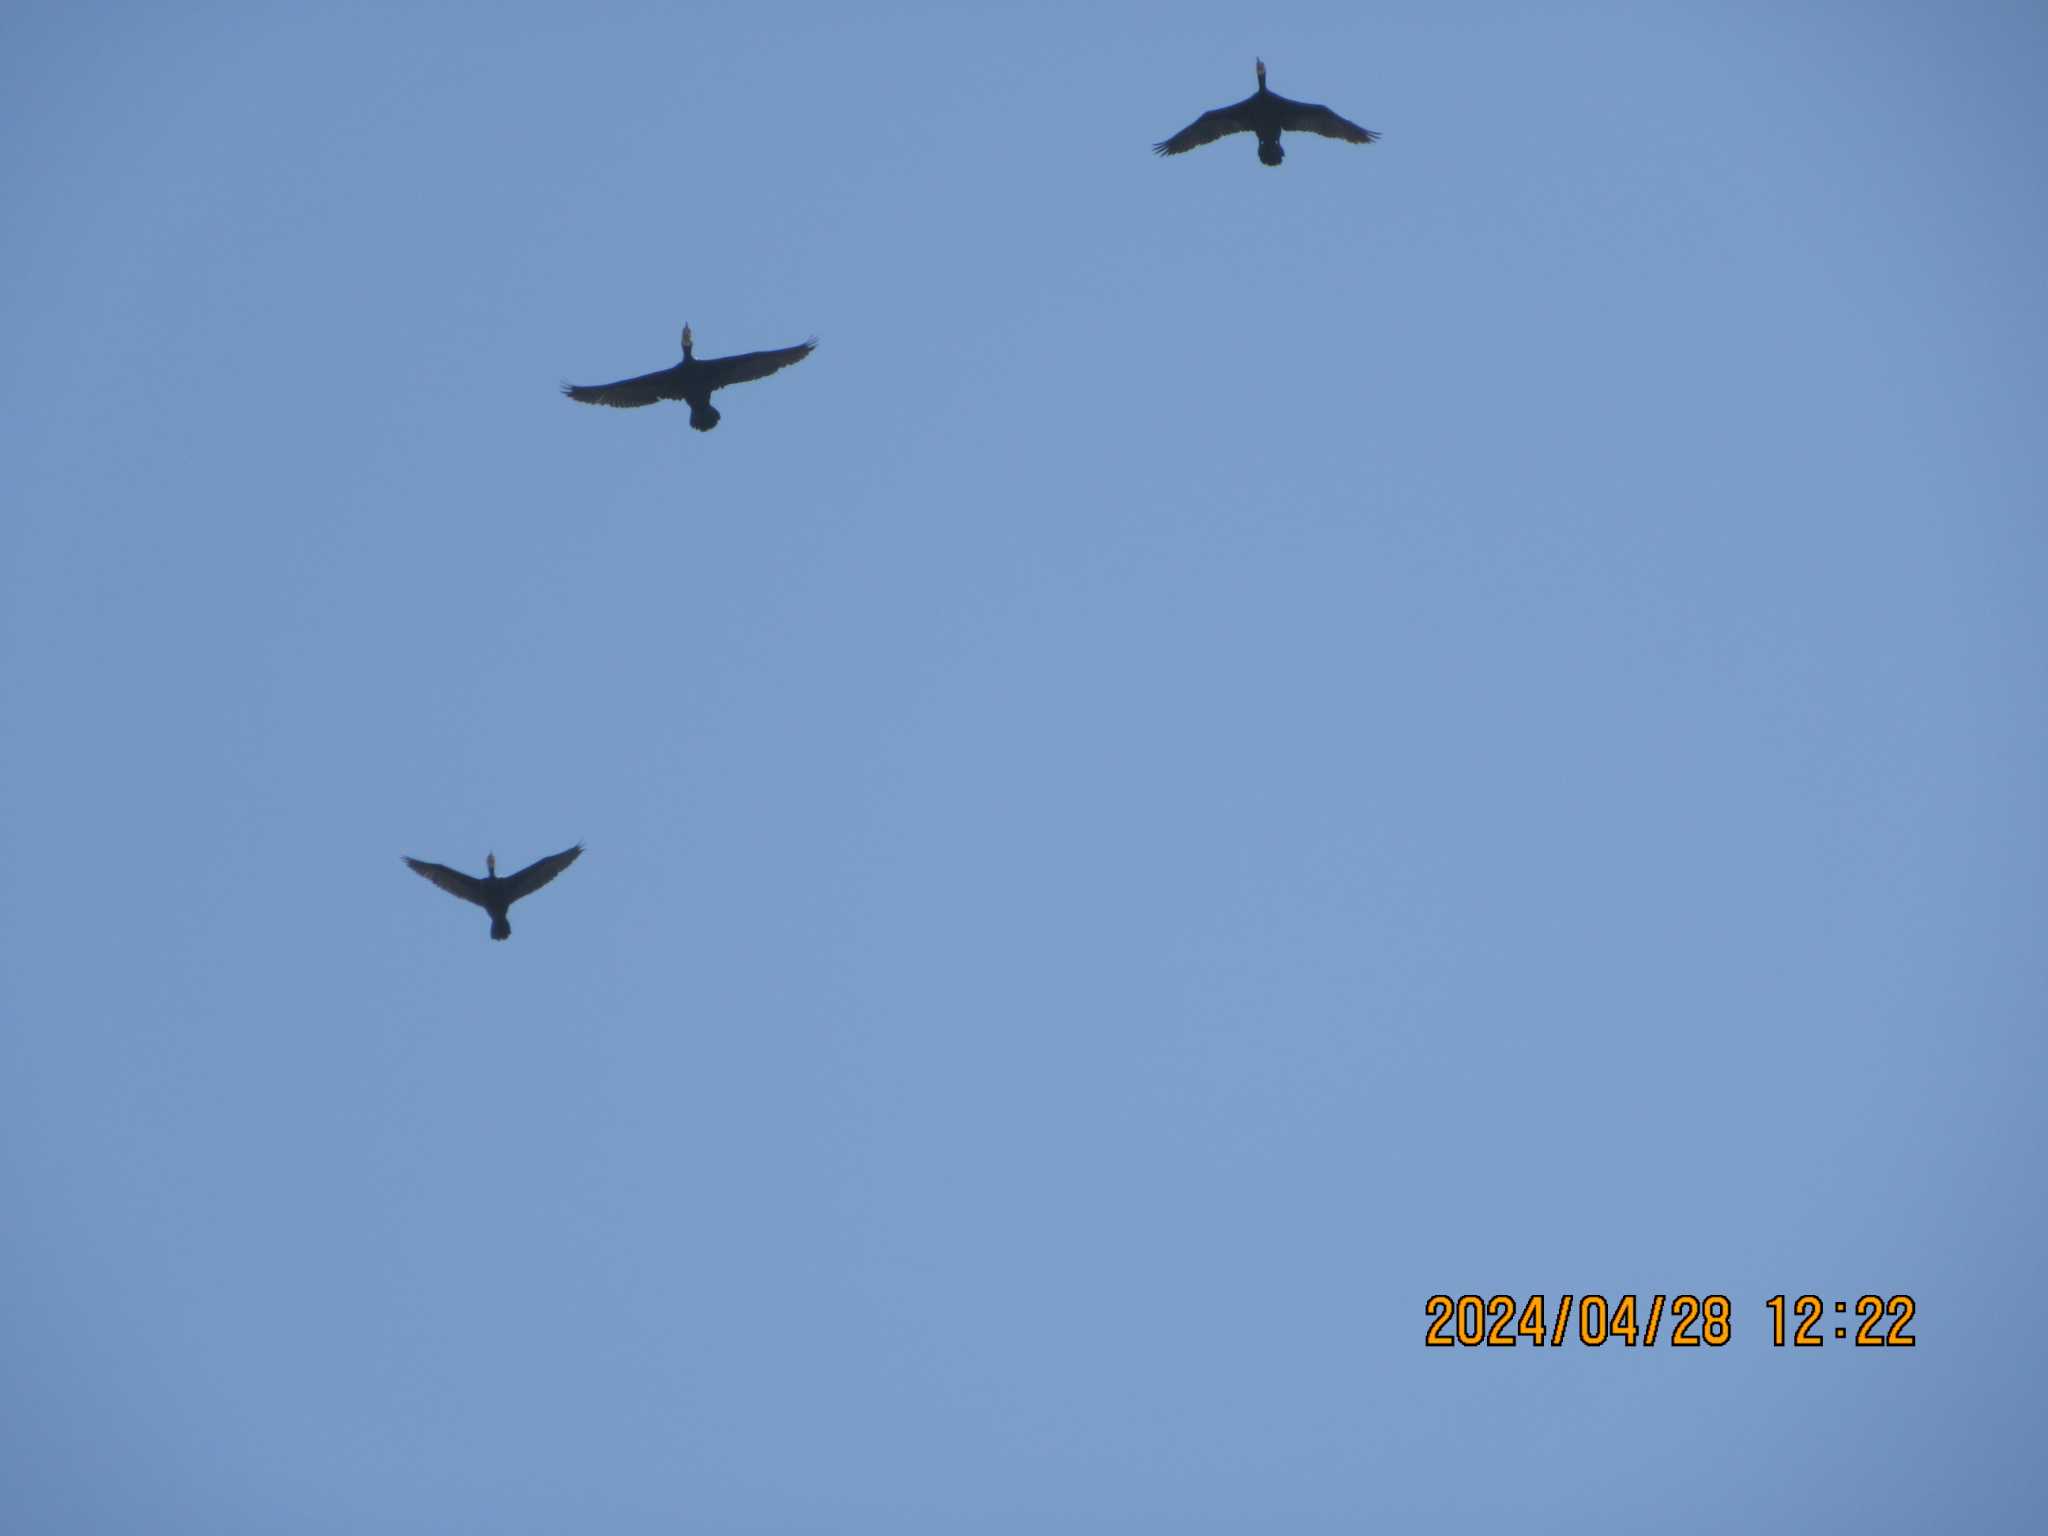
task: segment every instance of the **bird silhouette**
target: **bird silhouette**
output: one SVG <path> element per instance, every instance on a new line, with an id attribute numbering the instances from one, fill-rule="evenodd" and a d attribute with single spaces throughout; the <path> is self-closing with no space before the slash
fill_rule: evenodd
<path id="1" fill-rule="evenodd" d="M 1279 140 L 1282 131 L 1311 132 L 1353 143 L 1370 144 L 1381 136 L 1348 121 L 1325 106 L 1298 102 L 1272 93 L 1266 85 L 1266 71 L 1262 60 L 1255 60 L 1258 88 L 1253 95 L 1233 105 L 1208 111 L 1170 138 L 1153 146 L 1157 155 L 1181 154 L 1233 133 L 1250 131 L 1258 136 L 1258 159 L 1267 166 L 1278 166 L 1285 157 Z"/>
<path id="2" fill-rule="evenodd" d="M 704 360 L 694 358 L 692 328 L 686 323 L 682 331 L 683 362 L 667 369 L 595 387 L 563 384 L 563 392 L 574 401 L 623 408 L 640 407 L 664 400 L 684 400 L 691 407 L 690 426 L 706 432 L 717 426 L 722 414 L 710 404 L 710 395 L 719 388 L 763 378 L 807 357 L 816 345 L 816 337 L 796 346 Z"/>
<path id="3" fill-rule="evenodd" d="M 439 864 L 404 857 L 407 867 L 449 893 L 484 908 L 492 918 L 491 939 L 506 940 L 512 932 L 506 913 L 510 905 L 546 885 L 578 858 L 584 847 L 579 845 L 539 860 L 512 875 L 502 878 L 497 875 L 494 854 L 487 854 L 487 877 L 480 879 Z"/>

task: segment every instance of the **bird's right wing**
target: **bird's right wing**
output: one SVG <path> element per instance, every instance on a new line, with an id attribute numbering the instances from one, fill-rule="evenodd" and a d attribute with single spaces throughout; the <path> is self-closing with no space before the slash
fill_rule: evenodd
<path id="1" fill-rule="evenodd" d="M 1352 143 L 1369 144 L 1378 140 L 1379 134 L 1349 121 L 1324 105 L 1283 101 L 1282 126 L 1288 131 L 1310 132 Z"/>
<path id="2" fill-rule="evenodd" d="M 405 857 L 404 861 L 412 870 L 452 895 L 479 905 L 484 905 L 481 893 L 483 883 L 472 877 L 442 865 Z"/>
<path id="3" fill-rule="evenodd" d="M 1246 130 L 1248 125 L 1239 114 L 1245 103 L 1238 104 L 1205 112 L 1192 123 L 1169 138 L 1152 146 L 1158 155 L 1179 154 L 1210 143 L 1229 134 Z"/>
<path id="4" fill-rule="evenodd" d="M 583 845 L 579 844 L 567 850 L 539 860 L 505 879 L 503 883 L 507 902 L 516 901 L 536 891 L 548 883 L 577 859 L 583 850 Z"/>
<path id="5" fill-rule="evenodd" d="M 711 371 L 709 388 L 713 390 L 766 377 L 807 357 L 816 346 L 816 337 L 804 343 L 786 348 L 760 351 L 707 360 L 703 366 Z"/>
<path id="6" fill-rule="evenodd" d="M 561 389 L 566 396 L 579 402 L 626 408 L 645 406 L 666 398 L 661 387 L 675 370 L 669 369 L 603 385 L 581 386 L 564 383 Z"/>

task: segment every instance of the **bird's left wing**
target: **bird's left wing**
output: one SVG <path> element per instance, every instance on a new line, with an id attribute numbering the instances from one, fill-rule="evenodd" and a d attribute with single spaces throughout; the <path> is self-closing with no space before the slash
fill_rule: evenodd
<path id="1" fill-rule="evenodd" d="M 540 860 L 504 879 L 507 902 L 516 901 L 536 891 L 548 883 L 577 859 L 583 850 L 583 845 L 579 845 Z"/>
<path id="2" fill-rule="evenodd" d="M 1245 131 L 1247 125 L 1240 115 L 1242 109 L 1247 103 L 1241 102 L 1230 106 L 1205 112 L 1192 123 L 1167 139 L 1154 145 L 1154 153 L 1164 156 L 1183 153 L 1212 142 L 1233 132 Z"/>
<path id="3" fill-rule="evenodd" d="M 753 352 L 705 361 L 703 366 L 710 371 L 709 389 L 715 390 L 731 385 L 761 379 L 802 360 L 813 351 L 817 343 L 814 337 L 804 343 L 786 348 Z"/>
<path id="4" fill-rule="evenodd" d="M 464 900 L 482 905 L 482 883 L 473 877 L 443 865 L 414 859 L 408 856 L 403 859 L 407 866 L 445 891 Z"/>
<path id="5" fill-rule="evenodd" d="M 1281 119 L 1282 127 L 1287 131 L 1310 132 L 1351 143 L 1369 144 L 1381 137 L 1376 131 L 1365 129 L 1340 116 L 1326 106 L 1286 101 Z"/>
<path id="6" fill-rule="evenodd" d="M 646 406 L 664 398 L 660 387 L 674 370 L 663 370 L 658 372 L 598 386 L 581 386 L 564 383 L 561 388 L 565 395 L 576 401 L 622 408 Z"/>

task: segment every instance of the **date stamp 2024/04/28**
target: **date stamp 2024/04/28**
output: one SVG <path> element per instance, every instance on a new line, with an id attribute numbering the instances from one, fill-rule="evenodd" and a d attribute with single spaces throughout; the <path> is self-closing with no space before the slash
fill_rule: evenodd
<path id="1" fill-rule="evenodd" d="M 1560 1347 L 1569 1342 L 1592 1348 L 1614 1343 L 1626 1346 L 1724 1347 L 1734 1336 L 1733 1307 L 1724 1294 L 1562 1295 L 1533 1294 L 1522 1302 L 1509 1295 L 1431 1295 L 1426 1302 L 1425 1344 L 1431 1347 Z M 1829 1328 L 1829 1302 L 1815 1293 L 1791 1297 L 1782 1294 L 1766 1299 L 1773 1347 L 1821 1347 L 1831 1339 L 1861 1347 L 1913 1347 L 1917 1341 L 1908 1328 L 1917 1310 L 1913 1296 L 1866 1294 L 1832 1301 L 1832 1311 L 1841 1321 Z"/>

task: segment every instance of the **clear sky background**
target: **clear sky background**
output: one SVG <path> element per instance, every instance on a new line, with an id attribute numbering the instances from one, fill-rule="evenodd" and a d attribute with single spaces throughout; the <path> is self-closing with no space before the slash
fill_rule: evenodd
<path id="1" fill-rule="evenodd" d="M 2045 16 L 2037 5 L 1243 5 L 8 7 L 0 31 L 0 1528 L 24 1532 L 947 1533 L 2043 1529 L 2044 873 Z M 1736 1337 L 1721 1349 L 1425 1349 L 1429 1294 L 1727 1293 Z M 687 319 L 707 356 L 822 338 L 800 368 L 720 396 L 724 424 L 571 405 L 556 390 L 668 366 Z M 1278 88 L 1384 132 L 1371 149 L 1303 137 L 1271 171 L 1243 137 L 1165 162 L 1148 145 L 1250 90 L 1256 53 Z M 1766 1296 L 1915 1296 L 1914 1350 L 1772 1349 Z M 583 861 L 515 911 L 509 944 L 398 860 L 517 866 L 583 839 Z"/>

